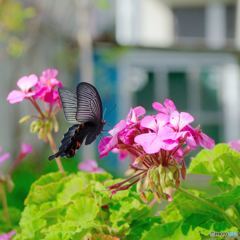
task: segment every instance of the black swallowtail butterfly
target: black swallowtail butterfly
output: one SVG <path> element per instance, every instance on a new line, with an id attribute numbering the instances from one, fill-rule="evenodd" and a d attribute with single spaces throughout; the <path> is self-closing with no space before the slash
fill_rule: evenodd
<path id="1" fill-rule="evenodd" d="M 64 135 L 58 152 L 51 156 L 49 156 L 49 161 L 57 157 L 65 157 L 65 156 L 69 158 L 74 156 L 77 149 L 79 149 L 85 139 L 85 145 L 91 144 L 101 132 L 105 123 L 103 119 L 102 102 L 100 96 L 98 92 L 94 86 L 86 82 L 82 82 L 77 85 L 76 92 L 69 90 L 65 88 L 60 88 L 59 93 L 62 104 L 65 117 L 68 122 L 74 124 Z"/>

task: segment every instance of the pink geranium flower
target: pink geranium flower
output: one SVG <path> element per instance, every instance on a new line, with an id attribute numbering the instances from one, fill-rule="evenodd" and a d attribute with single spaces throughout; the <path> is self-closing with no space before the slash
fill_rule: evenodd
<path id="1" fill-rule="evenodd" d="M 125 120 L 121 120 L 109 133 L 110 135 L 105 137 L 100 141 L 99 146 L 100 157 L 106 156 L 110 151 L 119 154 L 120 159 L 126 157 L 127 155 L 131 157 L 130 169 L 136 173 L 128 179 L 110 186 L 109 189 L 114 193 L 121 190 L 124 190 L 136 183 L 139 184 L 137 188 L 143 197 L 145 191 L 150 191 L 154 194 L 156 198 L 172 199 L 171 194 L 174 188 L 178 187 L 180 181 L 180 177 L 185 178 L 186 170 L 184 159 L 189 152 L 199 146 L 206 148 L 212 148 L 214 145 L 214 140 L 209 137 L 200 130 L 200 128 L 195 128 L 190 125 L 194 120 L 193 116 L 186 112 L 178 112 L 173 101 L 167 98 L 163 104 L 155 102 L 151 105 L 158 113 L 151 115 L 146 115 L 145 109 L 140 106 L 131 109 Z"/>
<path id="2" fill-rule="evenodd" d="M 1 234 L 0 236 L 0 240 L 11 240 L 12 238 L 16 233 L 16 232 L 17 231 L 13 230 L 7 233 Z"/>
<path id="3" fill-rule="evenodd" d="M 94 160 L 86 160 L 83 162 L 79 163 L 78 167 L 79 169 L 80 170 L 81 170 L 93 173 L 100 173 L 105 171 L 102 168 L 98 167 L 97 162 Z"/>
<path id="4" fill-rule="evenodd" d="M 9 93 L 7 97 L 7 101 L 12 104 L 21 102 L 22 101 L 26 98 L 28 98 L 33 97 L 36 93 L 32 88 L 36 85 L 38 81 L 38 77 L 36 75 L 32 74 L 33 75 L 25 76 L 23 77 L 18 80 L 17 84 L 20 89 L 21 90 L 14 90 Z"/>
<path id="5" fill-rule="evenodd" d="M 38 83 L 36 87 L 37 91 L 36 98 L 39 98 L 46 102 L 50 104 L 60 103 L 60 100 L 57 88 L 62 87 L 62 82 L 57 79 L 58 71 L 55 69 L 47 69 L 43 71 Z"/>

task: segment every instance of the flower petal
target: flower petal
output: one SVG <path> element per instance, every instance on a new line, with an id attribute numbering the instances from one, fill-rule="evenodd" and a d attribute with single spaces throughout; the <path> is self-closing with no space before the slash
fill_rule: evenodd
<path id="1" fill-rule="evenodd" d="M 186 126 L 192 122 L 194 121 L 194 120 L 193 116 L 186 112 L 182 112 L 180 113 L 177 111 L 175 111 L 171 113 L 170 120 L 170 124 L 176 129 L 180 131 L 181 130 Z"/>
<path id="2" fill-rule="evenodd" d="M 140 123 L 142 127 L 150 129 L 154 131 L 155 132 L 156 132 L 158 128 L 157 127 L 157 123 L 154 117 L 152 116 L 148 116 L 144 117 L 141 121 L 141 123 Z"/>
<path id="3" fill-rule="evenodd" d="M 146 153 L 151 154 L 156 153 L 160 150 L 161 146 L 161 142 L 162 142 L 158 135 L 157 135 L 154 133 L 145 133 L 147 134 L 142 134 L 135 137 L 135 142 L 141 145 Z"/>
<path id="4" fill-rule="evenodd" d="M 109 131 L 109 134 L 113 136 L 114 136 L 124 129 L 126 126 L 126 121 L 125 120 L 121 120 L 118 124 L 115 125 L 113 129 Z"/>
<path id="5" fill-rule="evenodd" d="M 24 76 L 18 80 L 17 84 L 20 89 L 25 92 L 29 91 L 30 89 L 36 85 L 38 81 L 38 77 L 34 74 L 28 76 Z"/>
<path id="6" fill-rule="evenodd" d="M 212 149 L 214 147 L 215 143 L 215 141 L 211 138 L 202 132 L 201 132 L 199 140 L 199 144 L 203 147 L 208 149 Z"/>
<path id="7" fill-rule="evenodd" d="M 154 109 L 159 112 L 166 113 L 164 114 L 168 114 L 168 111 L 167 110 L 161 103 L 157 102 L 153 102 L 152 106 L 153 108 Z"/>
<path id="8" fill-rule="evenodd" d="M 240 140 L 234 140 L 229 142 L 230 147 L 234 149 L 236 151 L 240 152 Z"/>
<path id="9" fill-rule="evenodd" d="M 19 102 L 23 101 L 25 97 L 25 93 L 22 92 L 17 90 L 14 90 L 10 92 L 7 97 L 7 101 L 11 104 L 19 103 Z"/>
<path id="10" fill-rule="evenodd" d="M 58 70 L 53 68 L 51 68 L 44 70 L 42 73 L 42 77 L 46 78 L 47 79 L 56 78 L 58 74 Z"/>
<path id="11" fill-rule="evenodd" d="M 10 158 L 10 153 L 7 152 L 5 153 L 4 154 L 0 156 L 0 165 L 1 165 Z"/>
<path id="12" fill-rule="evenodd" d="M 22 154 L 26 155 L 32 153 L 33 149 L 31 145 L 29 144 L 25 144 L 24 142 L 21 146 L 21 154 Z"/>
<path id="13" fill-rule="evenodd" d="M 174 111 L 176 111 L 176 107 L 174 103 L 171 99 L 165 99 L 164 104 L 164 105 L 168 110 L 169 114 L 170 113 Z"/>

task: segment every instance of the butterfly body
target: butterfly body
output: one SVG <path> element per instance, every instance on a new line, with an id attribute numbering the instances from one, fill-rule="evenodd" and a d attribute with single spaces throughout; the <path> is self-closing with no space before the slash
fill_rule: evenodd
<path id="1" fill-rule="evenodd" d="M 102 104 L 101 99 L 95 87 L 88 83 L 83 82 L 78 84 L 77 88 L 75 93 L 70 90 L 64 89 L 59 89 L 60 98 L 62 103 L 65 116 L 68 122 L 75 124 L 67 130 L 61 142 L 61 145 L 57 153 L 49 157 L 49 161 L 57 157 L 66 157 L 70 158 L 74 156 L 76 152 L 81 146 L 85 140 L 85 145 L 91 144 L 101 132 L 105 123 L 105 122 L 102 118 Z"/>

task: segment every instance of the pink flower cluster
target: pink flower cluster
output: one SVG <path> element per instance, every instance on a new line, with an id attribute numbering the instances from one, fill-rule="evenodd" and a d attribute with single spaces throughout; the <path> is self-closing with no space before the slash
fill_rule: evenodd
<path id="1" fill-rule="evenodd" d="M 194 128 L 190 125 L 194 120 L 193 116 L 185 112 L 178 112 L 174 103 L 170 99 L 166 99 L 163 105 L 155 101 L 152 106 L 158 112 L 154 115 L 145 115 L 146 112 L 144 108 L 140 106 L 131 109 L 126 119 L 121 121 L 109 132 L 110 136 L 107 136 L 102 139 L 99 145 L 100 158 L 106 156 L 110 151 L 119 153 L 121 159 L 129 155 L 134 159 L 145 154 L 153 155 L 159 154 L 163 156 L 168 156 L 168 160 L 172 159 L 180 163 L 188 152 L 200 146 L 211 149 L 214 145 L 214 140 L 209 137 L 201 131 L 199 127 Z"/>
<path id="2" fill-rule="evenodd" d="M 100 157 L 104 157 L 110 152 L 114 152 L 119 154 L 120 159 L 124 159 L 126 156 L 130 156 L 131 160 L 130 169 L 134 175 L 123 181 L 109 187 L 113 194 L 118 191 L 127 189 L 134 184 L 137 184 L 137 188 L 143 198 L 146 199 L 146 192 L 152 192 L 157 199 L 166 199 L 171 200 L 174 189 L 177 188 L 180 182 L 180 175 L 184 179 L 186 174 L 185 157 L 191 150 L 195 149 L 199 146 L 210 149 L 215 146 L 214 140 L 209 137 L 201 131 L 199 127 L 195 128 L 190 125 L 194 120 L 193 116 L 186 112 L 178 112 L 175 105 L 172 100 L 166 99 L 163 104 L 155 102 L 151 105 L 157 113 L 152 115 L 146 115 L 146 111 L 143 107 L 139 106 L 131 109 L 125 120 L 121 120 L 109 133 L 110 135 L 103 138 L 98 145 Z"/>
<path id="3" fill-rule="evenodd" d="M 47 69 L 42 72 L 42 73 L 40 77 L 34 74 L 32 74 L 28 76 L 24 76 L 18 80 L 17 85 L 19 88 L 19 90 L 14 90 L 10 92 L 7 98 L 8 102 L 12 104 L 13 104 L 21 102 L 25 99 L 27 99 L 33 100 L 39 99 L 51 105 L 53 105 L 56 103 L 60 104 L 59 97 L 57 89 L 58 87 L 62 87 L 62 82 L 57 79 L 58 71 L 55 69 Z"/>

